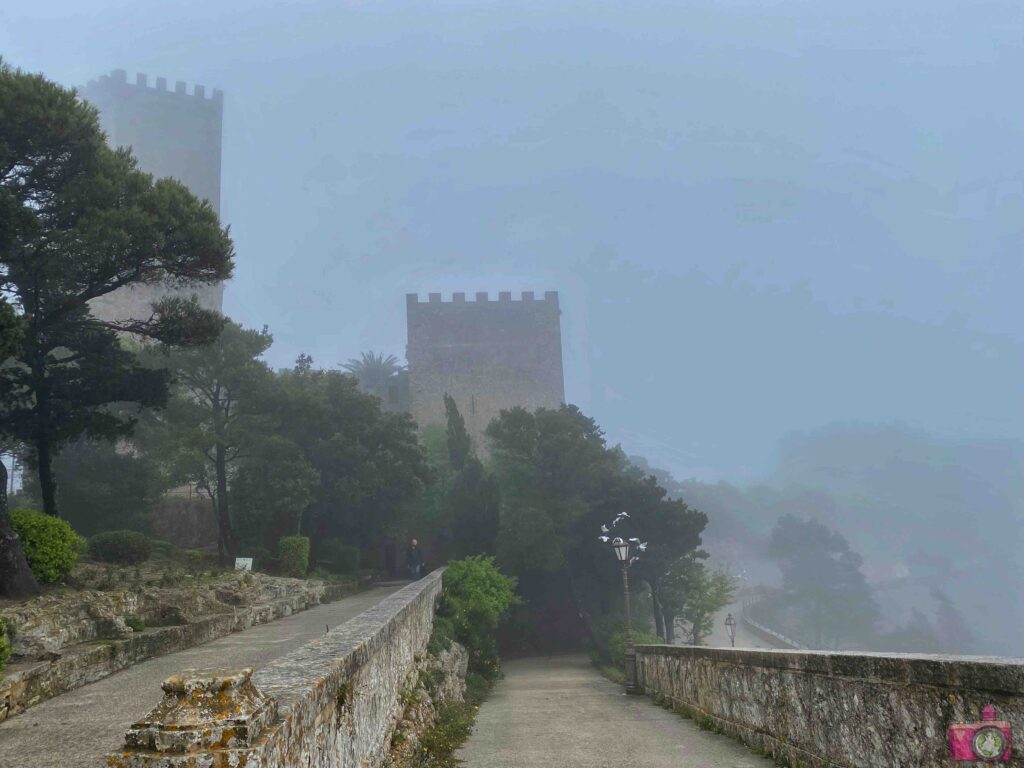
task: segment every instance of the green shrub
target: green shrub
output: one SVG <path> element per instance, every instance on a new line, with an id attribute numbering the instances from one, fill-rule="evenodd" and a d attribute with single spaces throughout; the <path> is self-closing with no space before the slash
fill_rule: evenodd
<path id="1" fill-rule="evenodd" d="M 183 552 L 184 559 L 187 570 L 194 574 L 198 574 L 205 570 L 216 567 L 218 562 L 217 554 L 198 549 L 188 549 Z"/>
<path id="2" fill-rule="evenodd" d="M 135 632 L 142 632 L 146 626 L 144 619 L 142 617 L 135 615 L 130 615 L 125 618 L 125 623 Z"/>
<path id="3" fill-rule="evenodd" d="M 22 509 L 10 511 L 12 525 L 20 540 L 23 551 L 35 578 L 41 583 L 49 583 L 57 581 L 67 576 L 77 560 L 81 539 L 66 521 L 32 510 Z"/>
<path id="4" fill-rule="evenodd" d="M 360 550 L 354 546 L 344 544 L 341 539 L 333 538 L 328 538 L 319 543 L 317 563 L 333 573 L 346 574 L 354 574 L 359 569 L 361 556 Z"/>
<path id="5" fill-rule="evenodd" d="M 261 545 L 251 545 L 243 548 L 242 556 L 253 557 L 253 570 L 265 572 L 271 570 L 275 563 L 275 558 L 269 549 Z"/>
<path id="6" fill-rule="evenodd" d="M 485 699 L 493 684 L 493 681 L 477 673 L 469 672 L 466 677 L 466 685 L 465 702 L 470 705 L 477 706 Z"/>
<path id="7" fill-rule="evenodd" d="M 6 664 L 12 653 L 10 638 L 7 626 L 4 620 L 0 618 L 0 670 L 2 670 Z"/>
<path id="8" fill-rule="evenodd" d="M 608 654 L 611 664 L 617 669 L 624 669 L 625 663 L 626 634 L 624 622 L 618 622 L 608 638 Z M 647 644 L 658 644 L 663 642 L 657 635 L 645 630 L 635 628 L 633 632 L 634 645 Z"/>
<path id="9" fill-rule="evenodd" d="M 414 761 L 419 758 L 421 762 L 412 764 L 434 768 L 456 768 L 462 763 L 455 756 L 457 749 L 466 741 L 472 730 L 476 715 L 476 709 L 468 703 L 453 701 L 442 704 L 438 709 L 435 721 L 420 737 L 421 755 L 413 756 Z"/>
<path id="10" fill-rule="evenodd" d="M 436 656 L 450 648 L 455 637 L 455 629 L 454 624 L 450 618 L 439 615 L 435 617 L 431 636 L 429 640 L 427 649 L 429 653 Z"/>
<path id="11" fill-rule="evenodd" d="M 278 544 L 279 564 L 282 573 L 287 576 L 302 578 L 306 576 L 309 565 L 310 541 L 308 537 L 300 536 L 288 536 L 280 539 Z"/>
<path id="12" fill-rule="evenodd" d="M 171 559 L 175 553 L 176 547 L 169 542 L 158 539 L 149 539 L 151 556 Z"/>
<path id="13" fill-rule="evenodd" d="M 151 551 L 150 542 L 145 535 L 136 531 L 126 530 L 115 530 L 97 534 L 89 539 L 89 554 L 93 559 L 103 562 L 126 565 L 134 565 L 144 562 L 150 557 Z"/>
<path id="14" fill-rule="evenodd" d="M 495 565 L 493 557 L 474 556 L 449 563 L 444 575 L 444 584 L 439 615 L 452 621 L 456 639 L 468 648 L 472 670 L 491 678 L 497 675 L 498 665 L 495 632 L 501 619 L 518 600 L 515 594 L 516 578 L 503 575 Z"/>

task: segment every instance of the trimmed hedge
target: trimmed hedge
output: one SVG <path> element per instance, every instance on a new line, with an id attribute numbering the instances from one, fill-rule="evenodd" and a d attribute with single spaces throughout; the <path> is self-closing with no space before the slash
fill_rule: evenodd
<path id="1" fill-rule="evenodd" d="M 299 578 L 304 578 L 309 570 L 310 541 L 308 537 L 302 536 L 288 536 L 280 539 L 278 544 L 279 566 L 283 575 Z"/>
<path id="2" fill-rule="evenodd" d="M 317 563 L 332 573 L 345 574 L 353 574 L 359 569 L 361 556 L 359 548 L 354 546 L 344 544 L 342 540 L 337 538 L 328 538 L 319 543 Z"/>
<path id="3" fill-rule="evenodd" d="M 76 563 L 83 539 L 71 527 L 66 521 L 34 510 L 20 509 L 10 511 L 12 525 L 19 538 L 24 553 L 36 580 L 42 583 L 51 583 L 66 577 Z"/>
<path id="4" fill-rule="evenodd" d="M 89 543 L 89 555 L 94 559 L 103 562 L 126 565 L 136 565 L 149 559 L 151 552 L 151 545 L 146 536 L 136 531 L 124 530 L 102 532 L 90 538 Z"/>

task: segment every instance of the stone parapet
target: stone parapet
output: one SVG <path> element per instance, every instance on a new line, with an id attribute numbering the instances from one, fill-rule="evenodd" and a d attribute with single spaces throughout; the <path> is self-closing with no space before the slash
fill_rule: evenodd
<path id="1" fill-rule="evenodd" d="M 1024 660 L 986 657 L 758 650 L 649 645 L 637 647 L 638 678 L 646 693 L 668 706 L 741 740 L 752 747 L 795 766 L 811 768 L 937 768 L 951 765 L 945 733 L 950 723 L 977 721 L 983 707 L 992 703 L 1019 733 L 1024 733 Z"/>
<path id="2" fill-rule="evenodd" d="M 432 630 L 435 606 L 441 590 L 441 569 L 406 587 L 351 620 L 256 672 L 186 673 L 164 682 L 164 699 L 148 716 L 128 730 L 124 750 L 108 756 L 107 768 L 283 768 L 300 765 L 322 768 L 375 768 L 385 760 L 396 724 L 405 709 L 400 693 L 423 656 Z"/>

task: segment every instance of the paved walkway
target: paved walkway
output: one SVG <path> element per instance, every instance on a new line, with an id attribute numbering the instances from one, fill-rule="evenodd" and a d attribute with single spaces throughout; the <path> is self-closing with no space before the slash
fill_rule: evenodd
<path id="1" fill-rule="evenodd" d="M 366 610 L 402 586 L 404 583 L 377 587 L 364 592 L 186 650 L 149 660 L 94 683 L 56 697 L 0 724 L 0 768 L 95 768 L 104 764 L 105 755 L 121 747 L 126 728 L 151 710 L 161 698 L 160 684 L 167 677 L 191 668 L 220 668 L 261 667 L 301 645 L 324 634 L 326 626 L 334 627 Z"/>
<path id="2" fill-rule="evenodd" d="M 566 656 L 508 661 L 504 666 L 506 678 L 499 682 L 481 707 L 474 733 L 459 754 L 469 768 L 623 768 L 770 768 L 774 763 L 749 751 L 745 746 L 729 738 L 703 731 L 692 722 L 658 706 L 645 697 L 626 697 L 621 688 L 599 675 L 584 656 Z"/>
<path id="3" fill-rule="evenodd" d="M 725 621 L 730 612 L 737 622 L 736 629 L 736 639 L 735 648 L 772 649 L 783 647 L 779 644 L 772 643 L 752 633 L 740 619 L 742 612 L 742 606 L 739 602 L 726 607 L 716 614 L 710 635 L 702 641 L 704 645 L 714 647 L 730 647 L 730 641 Z"/>

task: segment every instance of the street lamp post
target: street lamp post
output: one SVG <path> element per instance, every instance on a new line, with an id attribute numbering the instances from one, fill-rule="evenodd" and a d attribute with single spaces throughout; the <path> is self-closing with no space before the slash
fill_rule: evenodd
<path id="1" fill-rule="evenodd" d="M 612 543 L 616 556 L 622 565 L 626 618 L 626 646 L 624 655 L 626 680 L 625 688 L 626 694 L 635 695 L 640 693 L 637 681 L 636 657 L 631 617 L 629 581 L 628 576 L 628 570 L 630 562 L 630 542 L 621 538 L 615 538 Z"/>
<path id="2" fill-rule="evenodd" d="M 735 648 L 736 626 L 738 624 L 730 612 L 724 622 L 730 637 L 731 646 Z"/>

